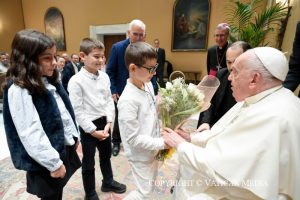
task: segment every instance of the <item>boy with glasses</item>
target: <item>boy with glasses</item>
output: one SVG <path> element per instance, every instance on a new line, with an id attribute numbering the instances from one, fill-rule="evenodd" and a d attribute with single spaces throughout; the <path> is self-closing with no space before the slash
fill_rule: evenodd
<path id="1" fill-rule="evenodd" d="M 157 67 L 157 55 L 153 47 L 144 42 L 137 42 L 129 45 L 126 50 L 125 55 L 125 60 L 129 73 L 129 78 L 118 103 L 120 132 L 124 147 L 124 151 L 130 165 L 135 183 L 137 188 L 126 196 L 125 199 L 150 199 L 154 188 L 154 182 L 156 178 L 158 170 L 158 162 L 155 158 L 158 151 L 165 148 L 165 144 L 163 139 L 160 134 L 159 123 L 156 109 L 154 92 L 153 87 L 150 81 L 153 76 Z"/>
<path id="2" fill-rule="evenodd" d="M 134 43 L 140 41 L 145 41 L 145 36 L 146 36 L 145 32 L 146 26 L 141 20 L 135 19 L 130 22 L 127 34 L 129 38 L 125 40 L 116 43 L 112 46 L 110 55 L 107 66 L 106 71 L 110 79 L 111 85 L 111 90 L 112 96 L 114 100 L 116 108 L 115 111 L 115 121 L 112 135 L 112 139 L 113 147 L 112 152 L 113 156 L 117 156 L 119 154 L 121 141 L 118 122 L 118 114 L 117 103 L 119 98 L 123 91 L 126 84 L 126 80 L 128 79 L 129 75 L 128 70 L 125 63 L 124 57 L 126 48 L 130 43 Z"/>

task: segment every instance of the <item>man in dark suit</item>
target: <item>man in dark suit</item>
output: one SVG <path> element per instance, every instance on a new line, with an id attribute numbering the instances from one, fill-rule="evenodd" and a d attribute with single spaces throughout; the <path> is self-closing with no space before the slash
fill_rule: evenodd
<path id="1" fill-rule="evenodd" d="M 62 83 L 64 88 L 67 92 L 68 93 L 67 89 L 69 80 L 70 80 L 73 75 L 77 73 L 80 69 L 79 56 L 77 54 L 73 54 L 71 55 L 71 59 L 68 63 L 66 59 L 66 63 L 61 74 L 62 74 Z"/>
<path id="2" fill-rule="evenodd" d="M 129 78 L 129 73 L 124 59 L 125 51 L 130 42 L 131 43 L 141 41 L 145 41 L 145 33 L 146 25 L 140 20 L 136 19 L 131 21 L 129 25 L 128 34 L 129 38 L 125 40 L 115 43 L 112 47 L 110 55 L 107 66 L 106 71 L 110 79 L 111 85 L 111 91 L 115 104 L 115 110 L 116 112 L 112 137 L 112 142 L 113 144 L 112 155 L 117 156 L 120 150 L 120 146 L 121 140 L 118 123 L 118 113 L 116 104 L 125 87 L 127 79 Z"/>
<path id="3" fill-rule="evenodd" d="M 159 39 L 155 39 L 154 42 L 154 47 L 157 53 L 157 59 L 158 67 L 156 71 L 156 77 L 158 78 L 158 82 L 160 86 L 161 87 L 165 87 L 165 84 L 163 78 L 165 59 L 165 50 L 162 48 L 160 48 L 159 44 Z"/>
<path id="4" fill-rule="evenodd" d="M 220 85 L 215 94 L 211 102 L 211 106 L 207 111 L 203 112 L 198 121 L 198 126 L 201 125 L 197 130 L 203 130 L 208 129 L 214 125 L 228 110 L 236 104 L 236 102 L 232 94 L 231 85 L 228 79 L 232 66 L 236 58 L 244 52 L 251 48 L 249 44 L 245 42 L 241 41 L 237 41 L 231 45 L 228 49 L 226 53 L 226 58 L 227 68 L 221 69 L 217 72 L 216 76 L 220 81 Z"/>
<path id="5" fill-rule="evenodd" d="M 295 91 L 298 86 L 300 83 L 300 21 L 298 21 L 293 45 L 293 49 L 292 53 L 290 57 L 289 64 L 289 70 L 286 79 L 283 84 L 284 86 L 285 87 L 293 91 Z M 300 97 L 300 93 L 299 91 L 298 97 Z"/>
<path id="6" fill-rule="evenodd" d="M 228 24 L 226 23 L 221 23 L 219 24 L 218 24 L 215 30 L 214 36 L 216 44 L 208 49 L 207 60 L 207 74 L 213 75 L 215 76 L 217 72 L 218 71 L 223 68 L 226 68 L 226 53 L 228 46 L 228 41 L 229 33 L 230 29 Z"/>

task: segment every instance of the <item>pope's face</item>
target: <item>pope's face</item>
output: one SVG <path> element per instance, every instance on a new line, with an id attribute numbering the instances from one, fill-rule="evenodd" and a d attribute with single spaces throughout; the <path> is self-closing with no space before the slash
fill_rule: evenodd
<path id="1" fill-rule="evenodd" d="M 232 70 L 228 78 L 229 81 L 231 81 L 231 85 L 232 93 L 233 96 L 237 102 L 242 101 L 246 98 L 250 96 L 250 91 L 249 86 L 252 80 L 251 72 L 245 68 L 245 64 L 246 56 L 245 57 L 243 53 L 242 55 L 238 57 L 235 61 L 232 66 Z"/>

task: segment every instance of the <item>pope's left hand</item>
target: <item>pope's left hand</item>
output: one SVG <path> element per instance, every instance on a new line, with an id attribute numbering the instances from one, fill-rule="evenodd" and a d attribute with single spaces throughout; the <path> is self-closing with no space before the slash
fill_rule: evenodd
<path id="1" fill-rule="evenodd" d="M 176 148 L 176 150 L 178 146 L 183 142 L 185 142 L 185 139 L 178 135 L 176 132 L 169 128 L 165 128 L 163 134 L 163 138 L 165 143 L 171 147 Z"/>

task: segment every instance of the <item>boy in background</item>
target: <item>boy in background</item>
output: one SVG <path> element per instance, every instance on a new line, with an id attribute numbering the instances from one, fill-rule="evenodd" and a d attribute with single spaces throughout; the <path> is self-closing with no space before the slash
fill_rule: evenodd
<path id="1" fill-rule="evenodd" d="M 140 200 L 150 199 L 154 188 L 153 182 L 156 178 L 158 169 L 158 162 L 155 157 L 159 150 L 164 149 L 165 145 L 164 141 L 160 135 L 159 124 L 155 103 L 155 99 L 153 87 L 150 81 L 153 76 L 157 68 L 157 55 L 153 47 L 144 42 L 130 43 L 125 52 L 125 60 L 129 73 L 129 79 L 127 79 L 127 83 L 118 103 L 119 119 L 118 117 L 121 137 L 124 147 L 125 154 L 129 162 L 137 189 L 129 193 L 125 198 L 126 200 L 131 199 L 142 199 Z"/>
<path id="2" fill-rule="evenodd" d="M 89 38 L 84 38 L 80 44 L 80 56 L 85 66 L 76 74 L 71 78 L 68 87 L 69 94 L 75 113 L 76 118 L 79 124 L 79 128 L 81 135 L 81 139 L 83 155 L 82 164 L 82 175 L 85 194 L 85 200 L 97 200 L 99 199 L 95 189 L 95 171 L 94 167 L 95 163 L 95 150 L 98 149 L 99 153 L 100 167 L 103 177 L 101 191 L 106 192 L 124 193 L 126 190 L 126 185 L 119 183 L 113 179 L 113 175 L 110 158 L 111 158 L 111 144 L 110 131 L 111 125 L 114 115 L 114 105 L 110 89 L 110 83 L 108 75 L 100 70 L 104 57 L 104 46 L 100 41 Z"/>

